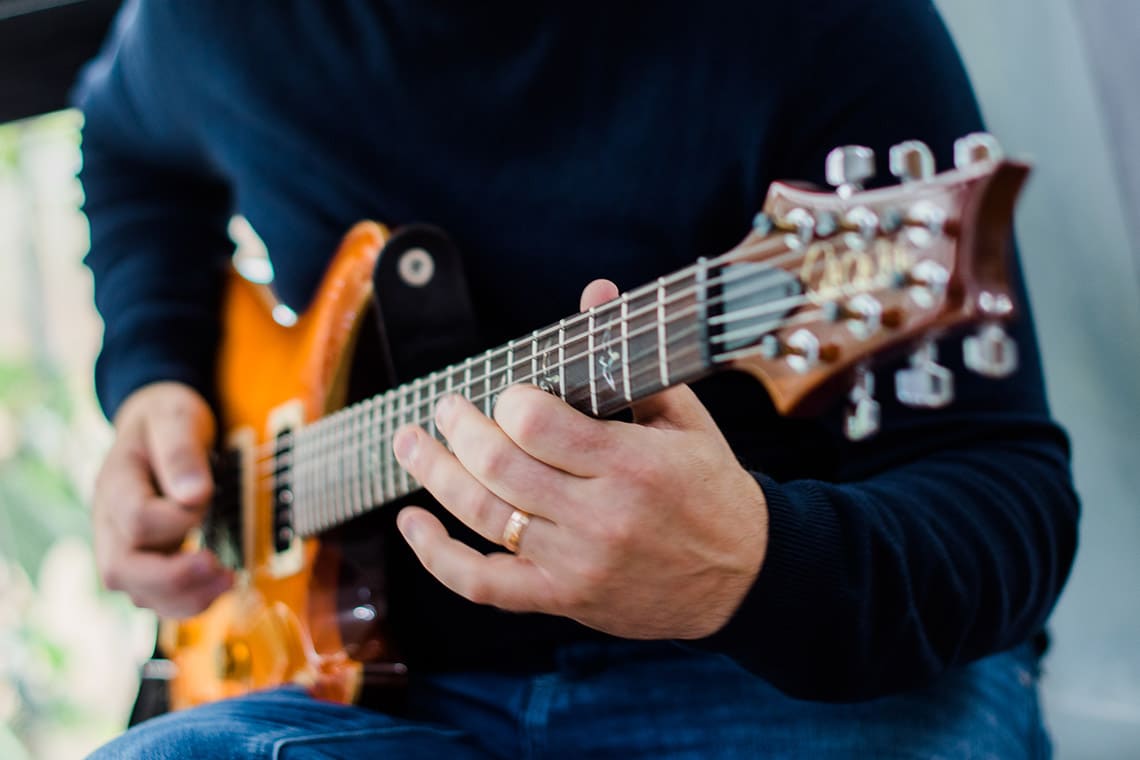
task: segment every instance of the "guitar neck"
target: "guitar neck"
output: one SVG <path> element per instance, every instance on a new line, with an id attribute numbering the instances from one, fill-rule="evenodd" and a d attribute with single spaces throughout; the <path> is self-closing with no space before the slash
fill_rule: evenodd
<path id="1" fill-rule="evenodd" d="M 407 424 L 418 424 L 441 441 L 433 419 L 436 402 L 446 394 L 462 394 L 490 417 L 499 393 L 513 383 L 529 383 L 556 395 L 581 412 L 603 418 L 667 387 L 699 379 L 712 371 L 709 336 L 709 262 L 703 261 L 597 307 L 343 409 L 293 433 L 290 441 L 279 447 L 278 458 L 288 457 L 287 487 L 291 490 L 293 521 L 298 535 L 315 535 L 421 488 L 397 462 L 390 444 L 394 431 Z"/>

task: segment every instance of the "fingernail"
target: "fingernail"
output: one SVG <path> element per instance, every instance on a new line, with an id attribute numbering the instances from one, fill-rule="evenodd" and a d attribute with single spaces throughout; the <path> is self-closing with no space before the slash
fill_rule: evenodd
<path id="1" fill-rule="evenodd" d="M 437 426 L 443 431 L 447 428 L 453 415 L 456 404 L 456 399 L 454 395 L 449 395 L 444 397 L 437 403 L 435 411 L 435 418 Z"/>
<path id="2" fill-rule="evenodd" d="M 402 515 L 398 519 L 398 525 L 401 532 L 409 544 L 414 546 L 418 538 L 419 527 L 418 526 L 418 521 L 411 517 Z"/>
<path id="3" fill-rule="evenodd" d="M 397 458 L 402 464 L 406 464 L 411 461 L 418 443 L 418 436 L 414 429 L 400 430 L 395 436 L 393 440 L 393 448 Z"/>
<path id="4" fill-rule="evenodd" d="M 179 501 L 189 501 L 202 496 L 209 484 L 207 478 L 199 472 L 188 472 L 175 476 L 172 481 L 168 495 Z"/>

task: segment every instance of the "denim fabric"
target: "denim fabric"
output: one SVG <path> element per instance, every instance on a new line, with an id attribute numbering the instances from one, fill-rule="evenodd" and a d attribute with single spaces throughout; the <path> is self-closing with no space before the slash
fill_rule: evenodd
<path id="1" fill-rule="evenodd" d="M 693 652 L 676 645 L 660 643 L 580 644 L 562 650 L 556 671 L 534 675 L 467 673 L 413 679 L 406 716 L 394 717 L 365 709 L 317 702 L 295 688 L 278 689 L 157 718 L 135 728 L 94 754 L 93 758 L 145 758 L 159 760 L 262 757 L 289 760 L 313 758 L 726 758 L 979 758 L 1007 760 L 1049 758 L 1051 751 L 1038 708 L 1035 658 L 1027 646 L 998 655 L 951 673 L 923 690 L 856 704 L 821 704 L 790 699 L 724 657 Z"/>

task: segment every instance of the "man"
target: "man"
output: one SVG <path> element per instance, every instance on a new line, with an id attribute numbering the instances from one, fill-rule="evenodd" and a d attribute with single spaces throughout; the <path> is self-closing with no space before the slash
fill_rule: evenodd
<path id="1" fill-rule="evenodd" d="M 1041 629 L 1072 564 L 1077 514 L 1063 433 L 1049 421 L 1031 324 L 1027 315 L 1014 325 L 1023 368 L 1007 381 L 985 381 L 963 374 L 958 350 L 945 342 L 941 356 L 958 373 L 958 399 L 942 412 L 917 411 L 883 400 L 884 432 L 868 443 L 845 442 L 838 408 L 806 421 L 779 419 L 760 385 L 732 374 L 667 391 L 635 406 L 633 422 L 593 421 L 534 388 L 511 388 L 488 419 L 463 399 L 450 398 L 434 414 L 454 453 L 410 427 L 393 439 L 400 461 L 438 500 L 399 514 L 392 603 L 412 672 L 406 712 L 396 715 L 319 703 L 287 688 L 150 720 L 104 749 L 106 757 L 576 756 L 669 757 L 1040 757 L 1049 754 L 1036 704 L 1032 639 Z M 907 0 L 821 0 L 812 3 L 480 4 L 453 2 L 127 3 L 106 51 L 87 71 L 78 95 L 86 117 L 84 174 L 97 301 L 108 328 L 95 379 L 117 437 L 95 490 L 98 561 L 106 584 L 169 617 L 197 613 L 233 581 L 211 554 L 173 552 L 212 494 L 206 456 L 216 433 L 210 402 L 227 218 L 241 212 L 267 242 L 282 302 L 304 309 L 340 236 L 357 218 L 433 223 L 449 231 L 463 252 L 481 335 L 493 346 L 566 315 L 579 293 L 583 308 L 738 242 L 774 178 L 820 179 L 823 157 L 835 145 L 927 140 L 944 168 L 953 139 L 980 128 L 980 117 L 952 46 L 930 3 Z"/>

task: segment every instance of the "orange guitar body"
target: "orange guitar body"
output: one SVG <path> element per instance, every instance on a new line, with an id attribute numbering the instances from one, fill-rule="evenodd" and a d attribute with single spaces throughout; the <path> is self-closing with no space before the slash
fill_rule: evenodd
<path id="1" fill-rule="evenodd" d="M 356 700 L 362 684 L 363 664 L 349 655 L 360 649 L 343 641 L 337 619 L 336 549 L 315 539 L 294 539 L 295 549 L 285 565 L 273 553 L 272 482 L 259 477 L 256 463 L 243 480 L 242 538 L 245 570 L 240 571 L 235 586 L 197 618 L 162 622 L 160 643 L 175 667 L 169 693 L 172 708 L 179 709 L 288 683 L 305 684 L 316 697 L 343 702 Z M 296 428 L 342 406 L 357 335 L 373 294 L 372 273 L 389 232 L 377 223 L 362 222 L 350 231 L 334 258 L 310 308 L 291 326 L 280 325 L 273 317 L 274 298 L 266 286 L 250 283 L 235 272 L 229 278 L 223 311 L 223 335 L 218 369 L 221 442 L 257 458 L 257 447 L 272 446 L 283 424 Z M 368 650 L 375 657 L 386 645 L 380 641 L 369 641 Z"/>

